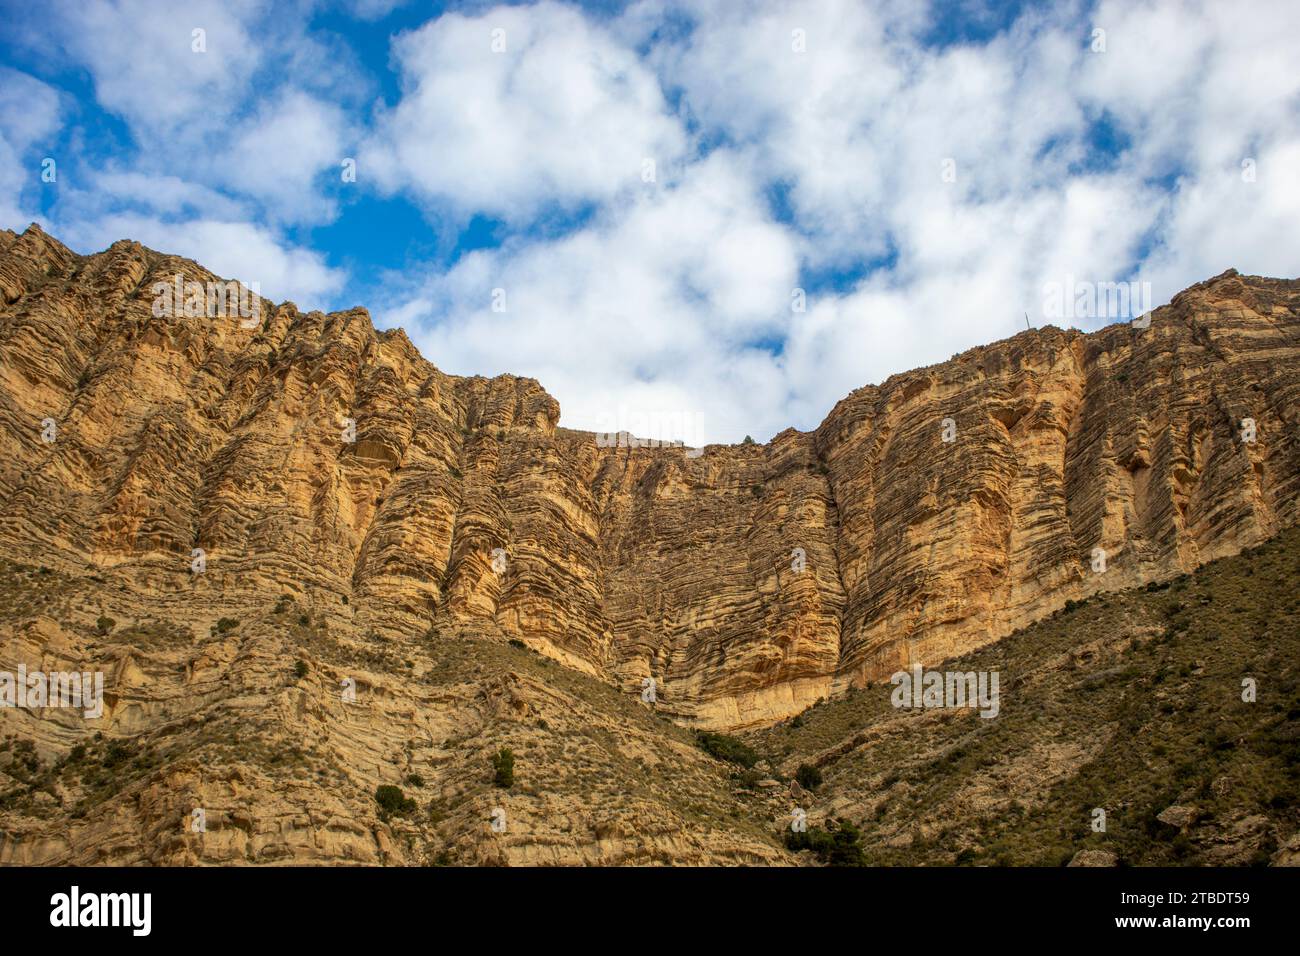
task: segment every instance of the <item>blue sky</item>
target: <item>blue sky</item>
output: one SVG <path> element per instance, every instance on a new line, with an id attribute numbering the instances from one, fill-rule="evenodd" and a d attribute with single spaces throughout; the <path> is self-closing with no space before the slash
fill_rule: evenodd
<path id="1" fill-rule="evenodd" d="M 812 428 L 847 391 L 1021 330 L 1024 312 L 1041 324 L 1052 284 L 1149 281 L 1155 303 L 1225 268 L 1271 275 L 1300 275 L 1294 225 L 1300 212 L 1300 80 L 1290 43 L 1300 32 L 1296 5 L 1131 0 L 1120 3 L 866 2 L 429 4 L 396 0 L 131 2 L 0 3 L 0 226 L 20 230 L 33 219 L 82 253 L 126 237 L 184 256 L 306 308 L 368 307 L 380 327 L 403 326 L 429 360 L 450 373 L 534 375 L 561 401 L 562 425 L 700 442 L 767 438 L 784 427 Z M 1091 314 L 1072 321 L 1087 330 L 1130 316 Z M 42 181 L 42 160 L 56 161 L 56 181 Z M 355 161 L 355 182 L 340 175 L 345 160 Z"/>

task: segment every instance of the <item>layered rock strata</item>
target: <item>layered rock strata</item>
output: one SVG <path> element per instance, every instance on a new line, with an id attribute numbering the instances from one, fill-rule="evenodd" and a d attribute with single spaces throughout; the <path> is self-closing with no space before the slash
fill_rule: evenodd
<path id="1" fill-rule="evenodd" d="M 0 239 L 0 555 L 104 580 L 104 592 L 146 600 L 176 621 L 292 596 L 353 633 L 383 639 L 478 623 L 633 694 L 652 676 L 660 707 L 682 720 L 720 729 L 764 725 L 917 661 L 929 665 L 989 643 L 1087 594 L 1170 577 L 1259 542 L 1295 522 L 1300 478 L 1300 282 L 1224 274 L 1188 289 L 1151 315 L 1150 327 L 1110 326 L 1092 334 L 1042 327 L 852 392 L 812 432 L 784 431 L 762 446 L 640 447 L 561 427 L 559 404 L 532 378 L 447 376 L 421 357 L 402 330 L 376 331 L 363 308 L 329 314 L 264 303 L 260 321 L 154 309 L 157 283 L 221 281 L 197 264 L 125 241 L 83 258 L 35 227 Z"/>

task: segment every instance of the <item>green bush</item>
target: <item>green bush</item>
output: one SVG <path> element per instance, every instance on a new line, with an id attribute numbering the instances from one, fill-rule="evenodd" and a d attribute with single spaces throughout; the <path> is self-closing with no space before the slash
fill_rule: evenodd
<path id="1" fill-rule="evenodd" d="M 514 757 L 512 751 L 508 748 L 502 748 L 493 756 L 494 778 L 495 786 L 507 789 L 513 785 L 514 779 Z"/>
<path id="2" fill-rule="evenodd" d="M 793 852 L 812 850 L 822 863 L 831 866 L 864 866 L 866 862 L 861 844 L 861 832 L 856 826 L 844 819 L 837 821 L 828 821 L 825 828 L 814 826 L 804 832 L 786 831 L 785 846 Z"/>
<path id="3" fill-rule="evenodd" d="M 758 762 L 759 756 L 755 750 L 736 738 L 724 734 L 702 731 L 696 733 L 697 744 L 707 753 L 717 759 L 738 764 L 748 769 Z"/>
<path id="4" fill-rule="evenodd" d="M 307 676 L 309 669 L 307 662 L 302 660 L 298 660 L 295 665 L 295 675 L 297 679 L 301 679 Z"/>
<path id="5" fill-rule="evenodd" d="M 418 773 L 410 773 L 406 778 L 406 783 L 414 787 L 421 788 L 425 786 L 425 779 Z"/>
<path id="6" fill-rule="evenodd" d="M 139 754 L 139 747 L 132 742 L 115 740 L 110 742 L 102 761 L 104 766 L 110 768 L 116 767 L 131 760 Z"/>
<path id="7" fill-rule="evenodd" d="M 823 781 L 823 777 L 821 771 L 817 768 L 808 764 L 801 764 L 798 768 L 796 774 L 796 779 L 800 786 L 808 790 L 813 790 L 820 786 Z"/>
<path id="8" fill-rule="evenodd" d="M 216 628 L 218 633 L 224 634 L 232 630 L 238 626 L 239 622 L 237 619 L 222 617 L 217 621 Z"/>
<path id="9" fill-rule="evenodd" d="M 392 785 L 381 785 L 376 788 L 375 798 L 381 810 L 381 815 L 385 817 L 390 814 L 401 814 L 408 813 L 416 809 L 416 801 L 406 797 L 399 787 Z"/>
<path id="10" fill-rule="evenodd" d="M 101 616 L 97 619 L 96 626 L 97 633 L 101 635 L 108 635 L 114 628 L 117 622 L 110 617 L 105 616 Z"/>

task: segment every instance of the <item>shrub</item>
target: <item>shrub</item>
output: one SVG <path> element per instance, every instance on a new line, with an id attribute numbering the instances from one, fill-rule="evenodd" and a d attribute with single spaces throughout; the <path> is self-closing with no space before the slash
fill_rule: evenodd
<path id="1" fill-rule="evenodd" d="M 307 662 L 302 660 L 298 660 L 295 665 L 295 675 L 297 679 L 301 679 L 307 676 L 309 669 Z"/>
<path id="2" fill-rule="evenodd" d="M 398 814 L 408 813 L 417 808 L 414 800 L 407 798 L 399 787 L 392 785 L 381 785 L 376 788 L 375 798 L 381 810 L 381 815 Z"/>
<path id="3" fill-rule="evenodd" d="M 134 758 L 138 753 L 138 748 L 133 742 L 115 740 L 110 742 L 102 761 L 104 766 L 110 768 L 116 767 Z"/>
<path id="4" fill-rule="evenodd" d="M 796 779 L 800 786 L 808 790 L 813 790 L 820 786 L 823 781 L 823 777 L 821 771 L 817 768 L 808 764 L 801 764 L 798 768 L 796 774 Z"/>
<path id="5" fill-rule="evenodd" d="M 864 866 L 866 862 L 860 842 L 861 834 L 858 828 L 845 819 L 837 821 L 828 821 L 825 828 L 814 826 L 804 832 L 786 831 L 785 846 L 793 852 L 809 850 L 815 853 L 820 861 L 831 866 Z"/>
<path id="6" fill-rule="evenodd" d="M 237 619 L 222 617 L 216 623 L 217 633 L 224 634 L 236 628 L 240 623 Z"/>
<path id="7" fill-rule="evenodd" d="M 698 746 L 716 759 L 738 764 L 747 769 L 753 767 L 759 758 L 758 753 L 742 741 L 728 735 L 703 731 L 699 731 L 696 736 Z"/>
<path id="8" fill-rule="evenodd" d="M 744 445 L 752 445 L 756 444 L 755 440 L 750 436 L 746 435 L 741 443 Z"/>
<path id="9" fill-rule="evenodd" d="M 513 777 L 514 757 L 512 751 L 508 748 L 502 748 L 493 756 L 494 778 L 495 786 L 507 789 L 513 785 L 514 775 Z"/>
<path id="10" fill-rule="evenodd" d="M 101 635 L 108 635 L 114 628 L 117 622 L 110 617 L 105 616 L 101 616 L 97 619 L 96 626 L 97 633 Z"/>

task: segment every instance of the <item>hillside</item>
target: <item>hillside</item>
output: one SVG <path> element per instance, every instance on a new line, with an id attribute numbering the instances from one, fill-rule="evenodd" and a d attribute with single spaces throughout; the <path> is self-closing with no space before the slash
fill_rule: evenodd
<path id="1" fill-rule="evenodd" d="M 1300 282 L 1225 273 L 1182 292 L 1145 326 L 1110 326 L 1090 334 L 1044 327 L 854 391 L 812 432 L 784 431 L 767 443 L 687 449 L 613 446 L 561 425 L 559 404 L 530 378 L 447 376 L 420 355 L 401 330 L 377 332 L 363 308 L 328 314 L 267 304 L 259 321 L 158 307 L 157 288 L 220 280 L 197 264 L 126 241 L 81 257 L 35 227 L 0 239 L 0 669 L 103 672 L 104 713 L 91 719 L 64 708 L 0 709 L 0 862 L 795 863 L 808 855 L 781 835 L 796 805 L 816 824 L 848 818 L 878 863 L 1053 862 L 1084 845 L 1079 801 L 1108 810 L 1108 843 L 1121 861 L 1259 862 L 1292 839 L 1289 722 L 1295 707 L 1289 611 L 1300 467 Z M 889 707 L 891 673 L 948 659 L 1002 674 L 1003 707 L 997 719 Z M 1202 814 L 1167 842 L 1147 817 L 1174 799 Z M 1243 714 L 1229 707 L 1244 675 L 1255 668 L 1260 700 Z M 505 746 L 516 757 L 513 787 L 494 787 L 492 759 Z M 810 797 L 788 781 L 805 762 L 826 778 Z M 1242 597 L 1203 589 L 1240 566 Z M 193 809 L 207 813 L 203 838 L 188 829 Z M 487 827 L 497 806 L 510 822 L 502 834 Z"/>
<path id="2" fill-rule="evenodd" d="M 692 733 L 606 684 L 550 661 L 496 633 L 431 632 L 398 642 L 343 638 L 287 600 L 240 621 L 199 628 L 122 620 L 105 635 L 84 616 L 102 601 L 100 581 L 10 564 L 1 568 L 0 619 L 17 632 L 20 657 L 60 654 L 113 660 L 118 712 L 132 717 L 104 735 L 61 713 L 0 712 L 0 863 L 230 864 L 245 863 L 814 865 L 832 858 L 785 849 L 794 808 L 805 809 L 811 834 L 846 819 L 860 834 L 848 859 L 879 865 L 1059 865 L 1076 858 L 1091 863 L 1249 865 L 1300 862 L 1300 529 L 1290 529 L 1270 542 L 1171 582 L 1093 598 L 943 667 L 952 670 L 999 670 L 1002 689 L 998 717 L 985 720 L 972 710 L 895 710 L 888 682 L 860 689 L 764 731 L 712 741 L 712 758 Z M 512 786 L 494 786 L 494 756 L 505 746 L 514 756 Z M 405 804 L 386 814 L 374 795 L 382 785 L 400 787 Z M 805 763 L 824 778 L 810 793 L 793 780 Z M 344 704 L 335 688 L 344 674 L 356 678 L 357 701 Z M 189 831 L 194 808 L 206 810 L 206 833 Z M 1258 683 L 1255 703 L 1241 700 L 1243 677 Z M 1105 834 L 1090 830 L 1098 806 L 1108 813 Z M 495 809 L 505 810 L 505 832 L 490 827 Z"/>

